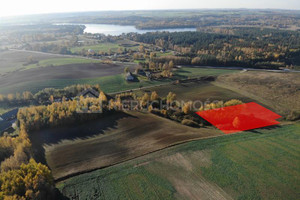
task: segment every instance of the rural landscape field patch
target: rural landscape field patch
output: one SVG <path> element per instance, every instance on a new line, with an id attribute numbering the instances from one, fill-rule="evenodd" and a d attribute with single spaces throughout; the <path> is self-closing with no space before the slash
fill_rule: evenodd
<path id="1" fill-rule="evenodd" d="M 300 136 L 298 130 L 299 124 L 295 125 L 286 125 L 281 127 L 268 129 L 261 129 L 256 131 L 204 140 L 195 141 L 180 145 L 167 149 L 118 165 L 71 178 L 59 183 L 58 186 L 65 195 L 71 198 L 75 194 L 81 198 L 103 197 L 108 198 L 121 197 L 125 197 L 132 194 L 131 199 L 147 198 L 152 195 L 152 186 L 165 188 L 165 190 L 160 189 L 159 197 L 168 197 L 172 199 L 197 199 L 199 195 L 206 196 L 213 199 L 272 199 L 276 198 L 285 199 L 294 199 L 298 196 L 299 186 L 297 183 L 299 180 L 299 159 L 299 142 Z M 131 184 L 122 184 L 123 186 L 111 193 L 113 182 L 117 180 L 121 181 L 131 179 Z M 147 184 L 142 187 L 142 181 L 146 179 L 151 186 Z M 107 180 L 110 184 L 105 184 Z M 137 187 L 130 187 L 133 185 Z M 142 196 L 135 196 L 138 194 Z"/>
<path id="2" fill-rule="evenodd" d="M 25 200 L 175 200 L 300 200 L 300 13 L 294 0 L 265 2 L 256 2 L 250 0 L 226 2 L 225 8 L 214 8 L 217 1 L 203 2 L 192 0 L 164 0 L 157 2 L 131 0 L 122 2 L 112 1 L 84 2 L 74 1 L 70 3 L 50 1 L 34 2 L 30 0 L 22 4 L 11 1 L 0 3 L 0 200 L 18 199 Z M 202 9 L 204 4 L 214 4 L 211 9 Z M 147 10 L 154 6 L 160 10 Z M 181 9 L 188 6 L 194 9 Z M 90 7 L 96 11 L 87 11 Z"/>
<path id="3" fill-rule="evenodd" d="M 32 135 L 32 141 L 36 149 L 40 152 L 45 152 L 37 155 L 40 159 L 44 159 L 50 167 L 55 179 L 60 179 L 67 176 L 84 172 L 95 169 L 112 165 L 127 160 L 147 154 L 147 153 L 159 150 L 175 144 L 190 140 L 202 138 L 207 138 L 223 134 L 215 129 L 209 128 L 198 129 L 185 126 L 175 122 L 150 114 L 145 114 L 138 112 L 129 112 L 114 115 L 92 122 L 77 126 L 52 129 L 37 132 Z"/>

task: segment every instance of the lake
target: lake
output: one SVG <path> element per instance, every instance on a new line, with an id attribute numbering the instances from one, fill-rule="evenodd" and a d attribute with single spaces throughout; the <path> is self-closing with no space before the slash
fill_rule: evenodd
<path id="1" fill-rule="evenodd" d="M 119 25 L 103 24 L 75 24 L 78 25 L 85 25 L 86 27 L 87 28 L 83 31 L 86 33 L 98 34 L 97 33 L 108 35 L 117 36 L 122 34 L 123 33 L 127 34 L 132 32 L 141 34 L 149 32 L 156 32 L 158 31 L 163 32 L 161 31 L 177 32 L 196 31 L 196 28 L 181 28 L 161 29 L 140 30 L 133 26 L 123 26 Z M 63 25 L 67 25 L 65 24 L 60 24 Z"/>

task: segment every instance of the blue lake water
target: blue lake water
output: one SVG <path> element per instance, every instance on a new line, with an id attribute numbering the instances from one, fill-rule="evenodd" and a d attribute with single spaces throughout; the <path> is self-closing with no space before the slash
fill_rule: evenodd
<path id="1" fill-rule="evenodd" d="M 126 33 L 131 33 L 131 32 L 143 34 L 143 33 L 152 32 L 162 31 L 177 32 L 196 31 L 196 28 L 182 28 L 162 29 L 158 29 L 144 30 L 140 30 L 136 28 L 133 26 L 128 26 L 101 24 L 81 24 L 86 26 L 86 29 L 83 31 L 86 33 L 98 34 L 97 33 L 108 35 L 117 36 L 122 34 L 123 33 L 128 34 Z"/>

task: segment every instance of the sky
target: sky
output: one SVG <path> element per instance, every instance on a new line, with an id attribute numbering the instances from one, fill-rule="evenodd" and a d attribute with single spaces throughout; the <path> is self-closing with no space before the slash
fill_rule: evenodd
<path id="1" fill-rule="evenodd" d="M 7 16 L 34 14 L 50 13 L 86 11 L 120 10 L 143 10 L 166 9 L 189 9 L 222 8 L 257 8 L 264 9 L 262 8 L 281 9 L 293 9 L 300 10 L 300 0 L 90 0 L 84 1 L 80 0 L 0 0 L 0 17 Z"/>

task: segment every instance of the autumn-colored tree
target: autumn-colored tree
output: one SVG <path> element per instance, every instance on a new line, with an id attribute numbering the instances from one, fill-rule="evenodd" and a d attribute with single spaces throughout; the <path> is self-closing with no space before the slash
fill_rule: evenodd
<path id="1" fill-rule="evenodd" d="M 22 99 L 21 94 L 17 92 L 15 96 L 16 100 L 19 101 Z"/>
<path id="2" fill-rule="evenodd" d="M 200 111 L 214 109 L 230 106 L 242 104 L 243 102 L 239 100 L 235 99 L 231 99 L 233 100 L 230 100 L 224 103 L 223 101 L 211 102 L 213 103 L 206 104 L 199 109 Z"/>
<path id="3" fill-rule="evenodd" d="M 20 169 L 11 170 L 6 172 L 1 172 L 0 181 L 1 190 L 0 195 L 0 199 L 45 199 L 54 198 L 53 192 L 54 186 L 54 182 L 50 170 L 44 165 L 40 163 L 36 163 L 33 159 L 30 159 L 29 164 L 20 164 Z"/>
<path id="4" fill-rule="evenodd" d="M 103 102 L 107 102 L 107 98 L 104 92 L 102 91 L 101 91 L 99 96 L 99 100 Z"/>
<path id="5" fill-rule="evenodd" d="M 174 67 L 174 62 L 171 60 L 169 63 L 169 69 L 175 68 Z"/>
<path id="6" fill-rule="evenodd" d="M 161 110 L 161 113 L 163 116 L 167 116 L 167 110 L 163 110 L 165 109 Z"/>
<path id="7" fill-rule="evenodd" d="M 237 117 L 239 116 L 235 117 L 232 123 L 233 127 L 238 129 L 239 128 L 241 127 L 241 121 L 239 117 Z"/>
<path id="8" fill-rule="evenodd" d="M 32 100 L 33 98 L 33 94 L 31 92 L 27 91 L 25 91 L 24 93 L 23 91 L 23 96 L 24 100 Z"/>
<path id="9" fill-rule="evenodd" d="M 3 102 L 5 100 L 5 96 L 0 94 L 0 102 Z"/>
<path id="10" fill-rule="evenodd" d="M 134 61 L 135 60 L 139 60 L 140 58 L 139 54 L 137 53 L 133 54 Z"/>
<path id="11" fill-rule="evenodd" d="M 176 100 L 176 94 L 172 92 L 169 92 L 167 96 L 167 103 L 170 104 L 175 100 Z"/>
<path id="12" fill-rule="evenodd" d="M 149 57 L 147 53 L 147 52 L 143 54 L 143 58 L 146 59 L 150 58 Z"/>
<path id="13" fill-rule="evenodd" d="M 169 70 L 169 64 L 167 63 L 166 62 L 163 66 L 163 70 Z"/>
<path id="14" fill-rule="evenodd" d="M 145 51 L 145 49 L 143 45 L 140 45 L 139 48 L 140 53 L 144 53 Z"/>
<path id="15" fill-rule="evenodd" d="M 15 99 L 15 95 L 13 94 L 8 94 L 7 96 L 7 100 L 10 101 L 16 100 Z"/>
<path id="16" fill-rule="evenodd" d="M 192 59 L 191 64 L 194 65 L 202 63 L 201 62 L 201 58 L 200 57 L 196 57 Z"/>
<path id="17" fill-rule="evenodd" d="M 52 94 L 49 99 L 52 104 L 54 102 L 54 98 Z"/>
<path id="18" fill-rule="evenodd" d="M 119 47 L 117 51 L 120 55 L 121 54 L 124 52 L 123 48 Z"/>
<path id="19" fill-rule="evenodd" d="M 150 60 L 152 60 L 156 57 L 156 53 L 155 52 L 151 52 L 150 55 Z"/>
<path id="20" fill-rule="evenodd" d="M 156 67 L 156 66 L 154 62 L 150 61 L 149 64 L 149 69 L 154 71 Z"/>
<path id="21" fill-rule="evenodd" d="M 18 115 L 17 116 L 19 125 L 24 127 L 27 130 L 37 130 L 40 128 L 48 126 L 53 126 L 62 125 L 68 123 L 68 124 L 77 122 L 90 120 L 94 119 L 99 115 L 85 115 L 79 116 L 77 112 L 91 112 L 95 107 L 99 108 L 100 104 L 99 99 L 95 98 L 85 98 L 81 96 L 78 101 L 76 100 L 72 100 L 60 102 L 55 102 L 50 105 L 46 106 L 33 106 L 19 109 Z M 106 104 L 102 106 L 102 110 L 107 110 L 107 106 Z"/>
<path id="22" fill-rule="evenodd" d="M 150 95 L 149 97 L 148 93 L 145 93 L 141 99 L 141 103 L 140 101 L 141 106 L 145 107 L 149 101 L 150 99 Z"/>
<path id="23" fill-rule="evenodd" d="M 192 105 L 193 107 L 193 103 L 194 102 L 190 101 L 186 103 L 185 103 L 182 108 L 182 111 L 186 114 L 190 114 L 193 110 Z"/>
<path id="24" fill-rule="evenodd" d="M 173 75 L 173 73 L 169 70 L 163 70 L 163 72 L 161 72 L 161 76 L 167 78 L 171 78 Z"/>
<path id="25" fill-rule="evenodd" d="M 237 105 L 242 104 L 243 104 L 243 102 L 237 99 L 232 99 L 224 103 L 224 107 Z"/>
<path id="26" fill-rule="evenodd" d="M 151 101 L 155 101 L 159 100 L 160 97 L 159 96 L 156 91 L 153 91 L 151 94 Z"/>
<path id="27" fill-rule="evenodd" d="M 150 112 L 154 109 L 153 108 L 151 104 L 148 108 L 148 112 Z"/>
<path id="28" fill-rule="evenodd" d="M 101 88 L 99 84 L 97 84 L 93 87 L 98 91 L 101 91 Z M 90 87 L 91 89 L 91 86 Z"/>
<path id="29" fill-rule="evenodd" d="M 163 68 L 163 64 L 161 63 L 160 62 L 158 66 L 159 70 L 162 70 Z"/>
<path id="30" fill-rule="evenodd" d="M 127 66 L 126 68 L 125 66 L 124 71 L 125 74 L 129 72 L 129 68 Z"/>
<path id="31" fill-rule="evenodd" d="M 224 107 L 224 105 L 223 101 L 215 101 L 217 102 L 207 103 L 203 106 L 201 106 L 199 110 L 201 111 L 213 109 L 220 108 Z"/>

